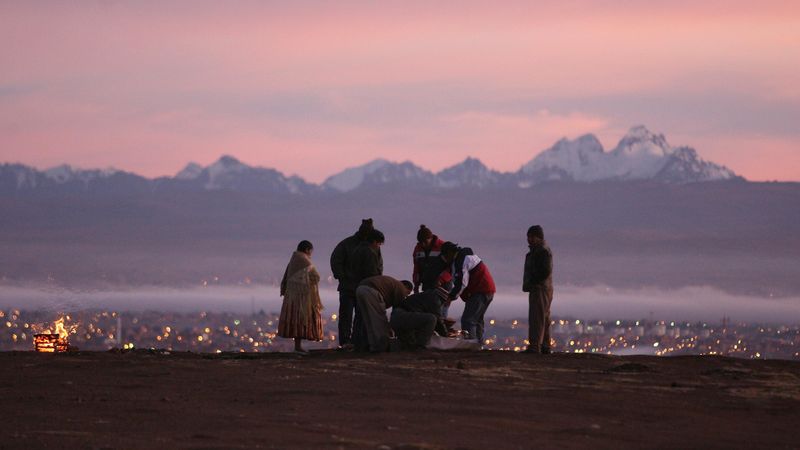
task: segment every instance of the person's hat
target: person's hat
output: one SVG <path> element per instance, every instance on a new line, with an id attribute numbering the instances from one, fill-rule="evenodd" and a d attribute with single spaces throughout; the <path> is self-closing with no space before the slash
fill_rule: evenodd
<path id="1" fill-rule="evenodd" d="M 417 234 L 417 241 L 421 243 L 422 242 L 423 242 L 427 239 L 432 237 L 433 235 L 432 231 L 423 224 L 421 224 Z"/>
<path id="2" fill-rule="evenodd" d="M 373 219 L 371 218 L 367 218 L 369 219 L 363 219 L 361 225 L 359 226 L 358 233 L 362 235 L 365 235 L 374 229 L 373 223 Z"/>

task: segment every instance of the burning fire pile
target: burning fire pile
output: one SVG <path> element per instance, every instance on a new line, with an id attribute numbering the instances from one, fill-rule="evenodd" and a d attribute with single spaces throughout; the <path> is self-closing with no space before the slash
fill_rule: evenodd
<path id="1" fill-rule="evenodd" d="M 51 331 L 49 328 L 40 333 L 34 335 L 34 346 L 36 352 L 58 353 L 62 352 L 66 352 L 71 349 L 68 342 L 68 336 L 76 331 L 78 325 L 65 326 L 65 318 L 62 317 L 55 321 L 54 326 L 55 331 Z"/>

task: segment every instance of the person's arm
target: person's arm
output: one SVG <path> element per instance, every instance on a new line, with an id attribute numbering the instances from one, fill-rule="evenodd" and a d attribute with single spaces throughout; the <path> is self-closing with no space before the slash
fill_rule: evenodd
<path id="1" fill-rule="evenodd" d="M 364 268 L 364 278 L 373 276 L 382 275 L 383 264 L 382 263 L 382 258 L 380 254 L 380 250 L 369 249 L 367 252 L 367 256 L 365 259 L 366 264 Z"/>
<path id="2" fill-rule="evenodd" d="M 332 272 L 334 278 L 341 281 L 346 277 L 346 267 L 347 257 L 345 245 L 345 241 L 343 240 L 336 246 L 331 255 L 330 262 Z"/>
<path id="3" fill-rule="evenodd" d="M 412 254 L 413 269 L 412 274 L 413 292 L 415 293 L 419 292 L 421 281 L 419 263 L 417 259 L 417 252 L 418 248 L 416 245 Z"/>
<path id="4" fill-rule="evenodd" d="M 308 274 L 309 276 L 309 281 L 311 285 L 314 285 L 319 284 L 321 277 L 315 266 L 312 264 L 309 268 Z"/>
<path id="5" fill-rule="evenodd" d="M 288 271 L 288 264 L 287 267 L 282 278 L 282 280 L 280 286 L 280 296 L 285 296 L 287 283 Z"/>
<path id="6" fill-rule="evenodd" d="M 524 269 L 522 289 L 523 292 L 530 292 L 532 281 L 531 273 L 532 269 L 531 265 L 532 261 L 532 252 L 529 252 L 526 256 L 524 265 Z"/>

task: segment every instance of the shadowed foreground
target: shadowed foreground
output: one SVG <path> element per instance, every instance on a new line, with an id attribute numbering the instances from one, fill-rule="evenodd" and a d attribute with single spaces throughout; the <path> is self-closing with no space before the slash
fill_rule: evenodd
<path id="1" fill-rule="evenodd" d="M 500 352 L 458 353 L 398 353 L 366 356 L 323 351 L 303 357 L 290 354 L 158 354 L 139 351 L 127 353 L 76 353 L 56 355 L 13 352 L 0 353 L 0 426 L 3 448 L 377 448 L 389 449 L 585 447 L 739 447 L 790 448 L 798 446 L 796 425 L 800 423 L 800 363 L 788 361 L 757 361 L 710 357 L 617 357 L 565 354 L 538 356 Z"/>

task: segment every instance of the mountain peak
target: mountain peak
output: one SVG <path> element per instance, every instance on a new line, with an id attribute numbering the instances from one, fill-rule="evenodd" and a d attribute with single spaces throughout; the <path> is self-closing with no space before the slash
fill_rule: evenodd
<path id="1" fill-rule="evenodd" d="M 203 167 L 196 163 L 190 162 L 181 171 L 176 174 L 175 178 L 181 180 L 188 180 L 195 179 L 200 176 L 203 171 Z"/>
<path id="2" fill-rule="evenodd" d="M 213 165 L 221 165 L 226 167 L 237 166 L 242 166 L 245 165 L 236 158 L 230 155 L 222 155 Z"/>
<path id="3" fill-rule="evenodd" d="M 605 155 L 604 149 L 597 137 L 592 134 L 585 134 L 573 140 L 564 137 L 521 168 L 521 172 L 528 174 L 539 174 L 547 172 L 547 179 L 556 180 L 571 179 L 577 181 L 593 181 L 595 177 L 592 172 L 600 165 Z"/>
<path id="4" fill-rule="evenodd" d="M 436 174 L 438 187 L 451 188 L 470 186 L 480 188 L 499 183 L 504 175 L 490 169 L 477 158 L 467 157 L 463 162 L 447 168 Z"/>
<path id="5" fill-rule="evenodd" d="M 585 182 L 610 179 L 619 180 L 654 179 L 671 182 L 686 182 L 736 178 L 735 174 L 728 169 L 700 159 L 694 149 L 685 148 L 676 155 L 677 150 L 670 146 L 663 134 L 655 134 L 642 124 L 630 128 L 613 150 L 606 153 L 597 138 L 592 135 L 585 135 L 573 140 L 564 138 L 555 143 L 552 147 L 542 152 L 520 169 L 521 181 L 517 184 L 524 186 L 547 180 L 569 180 Z"/>
<path id="6" fill-rule="evenodd" d="M 362 165 L 348 168 L 337 174 L 330 176 L 323 182 L 323 186 L 325 186 L 341 192 L 351 191 L 361 185 L 366 175 L 370 174 L 390 164 L 389 160 L 379 158 Z"/>
<path id="7" fill-rule="evenodd" d="M 66 182 L 70 180 L 74 177 L 75 172 L 71 166 L 67 164 L 62 164 L 45 170 L 44 173 L 46 177 L 51 179 L 58 183 L 62 183 Z"/>
<path id="8" fill-rule="evenodd" d="M 473 157 L 469 156 L 460 163 L 451 167 L 457 167 L 459 166 L 467 168 L 476 169 L 486 169 L 485 164 L 480 160 Z"/>
<path id="9" fill-rule="evenodd" d="M 655 134 L 643 125 L 638 125 L 631 128 L 620 141 L 615 149 L 610 153 L 614 154 L 627 153 L 627 154 L 644 153 L 660 156 L 666 156 L 672 152 L 671 146 L 667 142 L 663 134 Z"/>
<path id="10" fill-rule="evenodd" d="M 639 138 L 644 139 L 650 136 L 654 135 L 645 125 L 639 124 L 640 125 L 635 125 L 630 128 L 624 137 Z"/>

